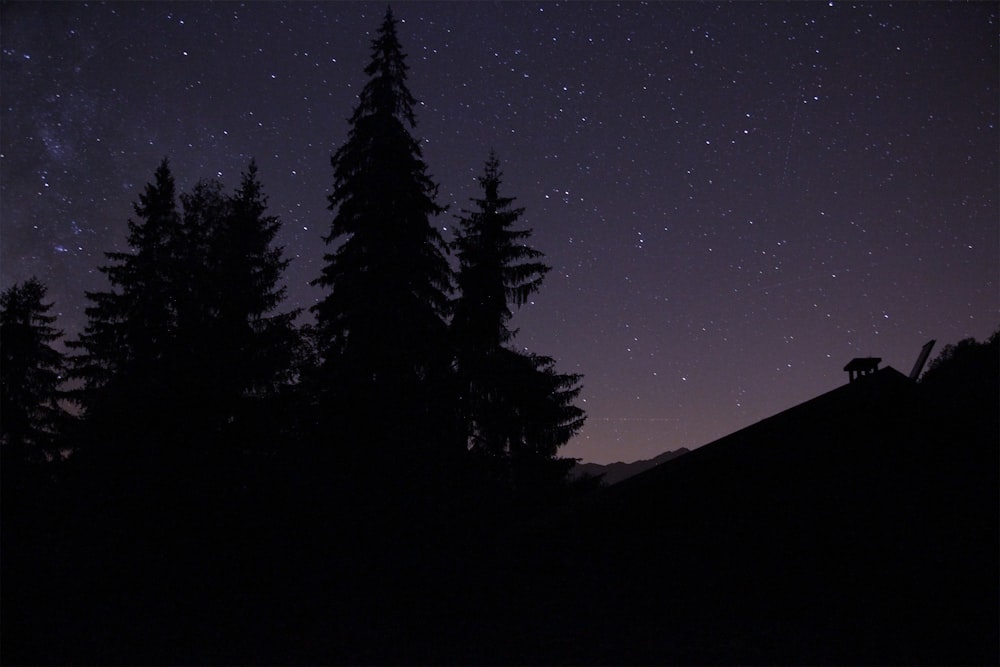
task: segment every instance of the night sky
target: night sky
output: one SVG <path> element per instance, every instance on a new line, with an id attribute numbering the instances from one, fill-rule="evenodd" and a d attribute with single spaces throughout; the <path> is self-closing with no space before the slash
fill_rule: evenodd
<path id="1" fill-rule="evenodd" d="M 697 446 L 845 383 L 844 364 L 854 356 L 875 356 L 907 374 L 924 342 L 986 337 L 1000 325 L 998 286 L 998 5 L 994 3 L 885 4 L 811 3 L 447 3 L 396 3 L 397 30 L 408 59 L 425 159 L 450 212 L 436 219 L 449 239 L 457 213 L 468 206 L 490 148 L 496 147 L 505 176 L 501 194 L 514 195 L 552 269 L 539 295 L 516 316 L 520 345 L 557 358 L 559 371 L 584 373 L 585 428 L 562 452 L 594 462 L 647 458 L 668 449 Z M 306 283 L 319 275 L 331 215 L 325 202 L 332 183 L 330 156 L 344 140 L 385 3 L 3 3 L 2 11 L 0 261 L 2 288 L 34 275 L 48 284 L 64 330 L 74 336 L 83 326 L 84 290 L 108 287 L 97 268 L 105 251 L 123 250 L 132 205 L 164 155 L 169 157 L 180 191 L 209 176 L 235 190 L 241 169 L 254 156 L 289 258 L 289 306 L 310 306 L 321 294 Z"/>

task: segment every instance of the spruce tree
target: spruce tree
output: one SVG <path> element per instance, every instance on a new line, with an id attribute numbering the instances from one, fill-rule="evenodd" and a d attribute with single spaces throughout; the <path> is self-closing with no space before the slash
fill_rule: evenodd
<path id="1" fill-rule="evenodd" d="M 110 290 L 86 294 L 92 303 L 85 332 L 69 345 L 82 351 L 74 360 L 74 374 L 84 381 L 80 394 L 94 438 L 123 443 L 138 437 L 194 443 L 214 439 L 241 414 L 245 434 L 261 412 L 248 404 L 272 395 L 289 382 L 296 341 L 293 321 L 298 312 L 274 313 L 286 294 L 279 281 L 287 264 L 280 247 L 273 246 L 281 222 L 266 213 L 267 204 L 253 160 L 242 176 L 239 188 L 230 196 L 216 180 L 203 180 L 179 197 L 184 209 L 178 213 L 174 179 L 165 159 L 135 205 L 136 220 L 129 220 L 129 252 L 105 253 L 111 263 L 99 269 L 109 278 Z"/>
<path id="2" fill-rule="evenodd" d="M 232 284 L 233 278 L 222 273 L 214 248 L 230 214 L 230 203 L 220 182 L 213 179 L 202 179 L 179 197 L 182 207 L 181 224 L 173 240 L 173 271 L 176 275 L 172 288 L 175 323 L 168 354 L 169 362 L 161 377 L 161 383 L 178 388 L 171 407 L 183 423 L 184 437 L 201 439 L 217 437 L 220 426 L 232 409 L 235 379 L 218 321 L 224 291 Z"/>
<path id="3" fill-rule="evenodd" d="M 4 453 L 3 462 L 41 461 L 57 456 L 58 438 L 70 417 L 59 402 L 65 397 L 61 388 L 67 368 L 64 354 L 51 346 L 63 333 L 52 326 L 57 318 L 49 313 L 53 304 L 45 302 L 47 288 L 34 277 L 4 291 L 0 297 L 0 403 L 0 440 Z"/>
<path id="4" fill-rule="evenodd" d="M 153 433 L 163 424 L 153 416 L 162 415 L 174 395 L 167 379 L 171 373 L 171 351 L 175 349 L 178 268 L 175 257 L 180 240 L 180 217 L 177 210 L 175 186 L 168 162 L 165 158 L 133 206 L 136 218 L 128 220 L 130 252 L 105 252 L 109 263 L 98 268 L 107 277 L 110 287 L 107 291 L 85 293 L 92 304 L 85 309 L 88 320 L 83 333 L 67 345 L 82 352 L 72 358 L 73 376 L 83 380 L 78 395 L 91 425 L 100 424 L 105 436 L 110 428 L 119 434 Z"/>
<path id="5" fill-rule="evenodd" d="M 279 218 L 267 214 L 267 198 L 260 184 L 256 162 L 251 161 L 235 193 L 224 195 L 222 185 L 213 180 L 202 181 L 181 198 L 184 206 L 183 250 L 178 256 L 188 278 L 178 310 L 178 357 L 196 401 L 190 411 L 203 416 L 203 427 L 209 434 L 237 419 L 257 421 L 262 407 L 249 404 L 273 398 L 279 390 L 290 382 L 296 343 L 293 321 L 299 311 L 275 312 L 285 299 L 285 289 L 280 283 L 289 261 L 282 257 L 283 248 L 272 245 L 280 228 Z"/>
<path id="6" fill-rule="evenodd" d="M 450 353 L 445 319 L 452 279 L 444 241 L 429 219 L 445 210 L 436 202 L 437 188 L 427 171 L 418 141 L 409 132 L 415 127 L 414 98 L 406 86 L 407 67 L 396 32 L 396 23 L 389 9 L 372 45 L 372 60 L 364 71 L 369 77 L 350 120 L 349 137 L 331 159 L 335 179 L 328 207 L 335 212 L 330 233 L 324 240 L 334 248 L 324 256 L 326 264 L 315 283 L 327 289 L 326 295 L 313 307 L 322 353 L 323 413 L 335 416 L 339 432 L 355 440 L 380 440 L 400 444 L 441 444 L 449 438 L 447 424 Z"/>
<path id="7" fill-rule="evenodd" d="M 280 283 L 290 260 L 283 258 L 284 247 L 274 245 L 281 226 L 280 219 L 267 213 L 268 201 L 258 177 L 258 167 L 252 159 L 241 177 L 240 186 L 229 199 L 229 210 L 213 239 L 211 254 L 215 259 L 214 264 L 224 287 L 218 306 L 218 324 L 228 356 L 227 364 L 234 371 L 238 392 L 245 396 L 263 397 L 272 394 L 291 380 L 293 360 L 297 343 L 293 323 L 300 311 L 296 309 L 281 313 L 274 312 L 286 299 L 286 288 Z"/>
<path id="8" fill-rule="evenodd" d="M 556 458 L 557 450 L 582 426 L 584 415 L 573 403 L 580 390 L 578 375 L 557 373 L 552 358 L 514 350 L 511 343 L 517 331 L 508 328 L 514 309 L 524 304 L 539 288 L 549 268 L 541 262 L 542 253 L 526 245 L 532 231 L 513 228 L 525 209 L 512 206 L 515 198 L 500 196 L 501 173 L 496 155 L 491 151 L 480 181 L 484 197 L 473 199 L 476 209 L 463 212 L 454 245 L 460 262 L 457 280 L 460 292 L 453 305 L 452 332 L 460 390 L 466 448 L 486 461 L 493 474 L 516 491 L 536 490 L 562 478 L 571 463 Z"/>
<path id="9" fill-rule="evenodd" d="M 214 241 L 230 212 L 230 206 L 221 183 L 213 179 L 202 179 L 196 183 L 190 191 L 179 194 L 182 210 L 178 231 L 172 236 L 171 271 L 175 275 L 171 287 L 175 317 L 174 345 L 170 352 L 172 356 L 185 351 L 188 363 L 196 368 L 207 363 L 214 363 L 213 351 L 207 342 L 218 314 L 221 290 L 226 286 L 213 253 Z"/>
<path id="10" fill-rule="evenodd" d="M 495 152 L 491 150 L 483 175 L 478 179 L 485 196 L 473 200 L 478 210 L 463 212 L 454 245 L 460 264 L 457 282 L 461 296 L 455 300 L 452 326 L 460 356 L 486 354 L 509 342 L 515 334 L 508 327 L 514 308 L 523 305 L 533 293 L 537 291 L 550 268 L 541 262 L 542 253 L 524 244 L 531 234 L 531 230 L 516 230 L 512 228 L 525 209 L 512 207 L 515 198 L 499 196 L 501 173 Z"/>

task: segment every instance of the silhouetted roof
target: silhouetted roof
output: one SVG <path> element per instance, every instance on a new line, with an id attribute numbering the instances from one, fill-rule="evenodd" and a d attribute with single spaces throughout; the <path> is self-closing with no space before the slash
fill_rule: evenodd
<path id="1" fill-rule="evenodd" d="M 850 384 L 843 385 L 698 448 L 680 458 L 689 459 L 684 465 L 698 465 L 699 459 L 729 458 L 732 454 L 732 461 L 742 459 L 746 465 L 759 466 L 770 460 L 773 464 L 781 460 L 780 450 L 789 455 L 801 456 L 796 450 L 809 447 L 809 441 L 814 439 L 827 440 L 837 434 L 841 435 L 845 425 L 877 422 L 891 404 L 896 403 L 916 387 L 916 383 L 892 367 L 887 366 Z M 663 470 L 677 469 L 678 459 L 660 465 L 623 481 L 614 487 L 648 483 Z"/>
<path id="2" fill-rule="evenodd" d="M 522 542 L 550 558 L 533 591 L 549 585 L 552 607 L 537 603 L 545 612 L 562 604 L 565 641 L 554 652 L 594 663 L 874 663 L 990 661 L 996 646 L 996 597 L 976 591 L 996 591 L 996 449 L 981 444 L 950 415 L 929 402 L 920 385 L 890 366 L 873 372 L 605 489 L 584 506 L 535 525 Z M 536 638 L 537 646 L 551 647 L 555 633 L 548 625 Z"/>

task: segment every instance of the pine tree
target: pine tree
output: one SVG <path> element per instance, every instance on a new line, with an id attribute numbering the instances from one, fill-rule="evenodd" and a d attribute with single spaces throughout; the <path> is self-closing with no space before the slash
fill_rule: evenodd
<path id="1" fill-rule="evenodd" d="M 58 438 L 70 417 L 59 402 L 65 397 L 60 388 L 66 373 L 66 358 L 51 345 L 62 336 L 62 332 L 53 327 L 56 317 L 48 314 L 54 304 L 44 302 L 47 288 L 34 277 L 22 283 L 14 285 L 0 295 L 0 397 L 0 442 L 4 447 L 4 461 L 40 461 L 57 456 Z"/>
<path id="2" fill-rule="evenodd" d="M 415 442 L 442 439 L 450 360 L 445 319 L 452 279 L 444 241 L 429 219 L 445 210 L 436 203 L 437 187 L 428 175 L 418 142 L 409 131 L 416 126 L 413 108 L 416 102 L 406 86 L 407 67 L 396 32 L 396 23 L 389 9 L 372 45 L 372 60 L 364 71 L 370 78 L 359 95 L 359 103 L 350 119 L 349 137 L 332 158 L 334 182 L 328 208 L 335 212 L 330 233 L 324 240 L 336 247 L 324 256 L 326 263 L 316 283 L 329 291 L 314 307 L 323 358 L 324 410 L 340 416 L 340 427 L 357 438 Z"/>
<path id="3" fill-rule="evenodd" d="M 284 300 L 286 289 L 279 284 L 289 261 L 282 258 L 283 248 L 272 245 L 280 228 L 279 218 L 267 214 L 267 198 L 258 179 L 258 168 L 254 160 L 242 174 L 240 186 L 232 195 L 224 195 L 222 185 L 213 180 L 199 182 L 190 194 L 181 195 L 184 208 L 184 250 L 178 254 L 188 279 L 178 311 L 178 358 L 182 360 L 187 381 L 197 402 L 189 408 L 203 416 L 203 427 L 210 433 L 235 419 L 238 411 L 245 420 L 261 414 L 248 403 L 269 399 L 290 382 L 294 356 L 296 352 L 296 334 L 292 323 L 299 311 L 274 313 Z"/>
<path id="4" fill-rule="evenodd" d="M 180 226 L 172 239 L 171 272 L 174 276 L 171 288 L 175 320 L 170 346 L 160 380 L 162 386 L 175 388 L 170 407 L 183 423 L 183 438 L 203 440 L 217 436 L 219 428 L 233 408 L 236 381 L 218 322 L 224 291 L 235 281 L 222 273 L 215 247 L 222 244 L 217 239 L 231 214 L 231 206 L 221 183 L 213 179 L 201 179 L 188 191 L 179 195 L 182 211 Z"/>
<path id="5" fill-rule="evenodd" d="M 282 224 L 277 217 L 267 214 L 267 198 L 258 179 L 258 167 L 253 159 L 242 174 L 240 186 L 229 199 L 229 212 L 213 239 L 211 254 L 224 289 L 219 302 L 218 322 L 229 356 L 227 362 L 238 380 L 238 392 L 259 397 L 269 395 L 291 380 L 292 359 L 295 354 L 296 341 L 293 323 L 300 311 L 296 309 L 282 313 L 274 313 L 286 298 L 286 289 L 280 282 L 290 260 L 283 258 L 283 247 L 273 245 Z"/>
<path id="6" fill-rule="evenodd" d="M 142 430 L 153 433 L 160 424 L 149 420 L 156 414 L 163 414 L 163 402 L 172 400 L 171 388 L 167 380 L 171 371 L 171 352 L 175 347 L 178 270 L 175 255 L 180 244 L 180 217 L 177 210 L 175 186 L 168 162 L 164 159 L 134 206 L 136 218 L 128 220 L 130 252 L 106 252 L 109 264 L 98 268 L 109 280 L 110 290 L 85 293 L 91 304 L 85 311 L 88 319 L 84 332 L 67 346 L 82 351 L 73 358 L 73 376 L 82 380 L 82 388 L 78 393 L 89 420 L 122 433 Z"/>
<path id="7" fill-rule="evenodd" d="M 178 229 L 171 239 L 171 266 L 169 270 L 173 275 L 171 289 L 175 319 L 171 356 L 185 353 L 187 365 L 197 368 L 214 362 L 214 350 L 207 343 L 218 315 L 221 292 L 227 284 L 212 250 L 217 244 L 215 240 L 230 214 L 230 206 L 221 183 L 213 179 L 204 179 L 197 182 L 190 191 L 180 194 L 182 213 Z"/>
<path id="8" fill-rule="evenodd" d="M 515 307 L 523 305 L 539 288 L 549 268 L 541 262 L 542 253 L 525 245 L 532 231 L 513 229 L 525 209 L 513 207 L 514 198 L 500 196 L 501 173 L 496 155 L 491 151 L 480 183 L 485 196 L 473 200 L 477 209 L 463 212 L 454 245 L 459 259 L 458 285 L 460 293 L 453 306 L 452 333 L 459 379 L 466 446 L 473 454 L 487 460 L 495 476 L 516 490 L 541 487 L 562 478 L 569 466 L 555 457 L 558 449 L 583 425 L 583 412 L 572 403 L 579 393 L 579 375 L 557 373 L 552 358 L 515 351 L 511 346 L 516 331 L 508 328 Z"/>
<path id="9" fill-rule="evenodd" d="M 478 206 L 476 211 L 464 211 L 455 245 L 460 264 L 457 280 L 461 296 L 455 301 L 452 328 L 455 333 L 461 356 L 486 354 L 509 342 L 515 333 L 508 328 L 514 307 L 522 306 L 533 293 L 537 291 L 550 268 L 538 260 L 544 255 L 524 244 L 531 234 L 531 230 L 513 230 L 512 226 L 524 212 L 524 208 L 512 208 L 514 198 L 499 196 L 498 191 L 502 176 L 495 152 L 491 151 L 480 183 L 485 197 L 471 200 Z"/>
<path id="10" fill-rule="evenodd" d="M 235 193 L 227 196 L 218 180 L 203 180 L 179 197 L 184 209 L 179 214 L 173 176 L 165 159 L 134 207 L 138 221 L 130 220 L 128 242 L 132 251 L 105 253 L 112 263 L 100 268 L 111 284 L 109 291 L 86 294 L 91 301 L 85 333 L 69 344 L 83 353 L 74 358 L 74 374 L 83 380 L 82 401 L 97 437 L 123 442 L 138 436 L 198 442 L 213 438 L 241 412 L 244 416 L 258 414 L 246 402 L 271 395 L 289 381 L 295 345 L 293 321 L 298 311 L 274 314 L 286 294 L 279 281 L 287 262 L 273 242 L 280 227 L 277 217 L 266 215 L 267 203 L 252 160 Z"/>

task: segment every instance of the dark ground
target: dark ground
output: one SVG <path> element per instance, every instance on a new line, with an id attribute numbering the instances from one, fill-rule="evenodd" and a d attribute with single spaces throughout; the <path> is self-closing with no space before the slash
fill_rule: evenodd
<path id="1" fill-rule="evenodd" d="M 995 664 L 999 661 L 998 606 L 998 400 L 995 379 L 916 385 L 890 368 L 836 390 L 614 486 L 540 509 L 515 509 L 461 483 L 430 488 L 425 479 L 352 476 L 306 457 L 241 458 L 157 471 L 163 486 L 145 484 L 138 475 L 98 482 L 69 468 L 57 484 L 5 471 L 3 518 L 3 660 L 5 664 L 216 663 L 785 663 Z"/>

